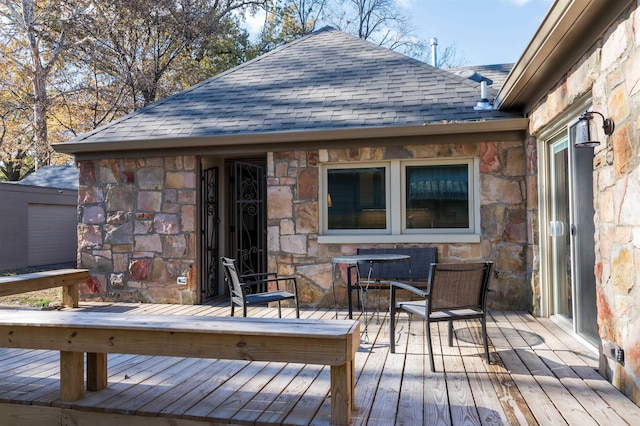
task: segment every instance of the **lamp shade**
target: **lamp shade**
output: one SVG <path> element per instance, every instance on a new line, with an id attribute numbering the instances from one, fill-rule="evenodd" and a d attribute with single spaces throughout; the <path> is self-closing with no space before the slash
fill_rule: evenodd
<path id="1" fill-rule="evenodd" d="M 592 115 L 586 113 L 581 115 L 576 126 L 576 132 L 575 137 L 574 146 L 578 148 L 584 147 L 587 148 L 592 148 L 597 146 L 601 143 L 596 140 L 592 140 L 590 130 L 590 124 Z"/>

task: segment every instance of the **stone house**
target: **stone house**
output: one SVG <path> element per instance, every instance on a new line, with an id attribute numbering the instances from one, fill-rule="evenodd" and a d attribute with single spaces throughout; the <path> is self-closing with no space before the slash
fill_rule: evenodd
<path id="1" fill-rule="evenodd" d="M 640 297 L 640 164 L 638 160 L 640 135 L 640 13 L 638 1 L 556 1 L 495 99 L 498 109 L 520 109 L 529 120 L 527 145 L 527 162 L 534 172 L 528 178 L 527 187 L 536 187 L 527 203 L 538 205 L 538 218 L 534 230 L 537 234 L 533 246 L 532 306 L 534 314 L 553 317 L 600 351 L 601 372 L 636 402 L 640 404 L 640 318 L 637 311 Z M 590 127 L 591 139 L 601 143 L 595 147 L 574 147 L 583 139 L 585 124 Z M 613 119 L 614 133 L 604 131 L 604 119 Z M 583 115 L 587 110 L 595 111 L 587 121 Z M 622 348 L 624 360 L 616 357 Z"/>
<path id="2" fill-rule="evenodd" d="M 640 254 L 640 204 L 638 151 L 640 70 L 640 14 L 637 1 L 557 0 L 507 79 L 487 89 L 475 79 L 433 67 L 329 28 L 323 29 L 67 143 L 56 145 L 57 151 L 74 154 L 79 168 L 79 263 L 93 271 L 84 298 L 199 304 L 225 291 L 217 263 L 221 254 L 236 258 L 242 272 L 267 270 L 298 277 L 304 305 L 332 307 L 334 300 L 344 303 L 344 270 L 334 270 L 331 258 L 367 247 L 437 246 L 439 261 L 495 260 L 490 306 L 495 309 L 524 309 L 555 318 L 600 353 L 602 372 L 636 401 L 640 401 L 640 330 L 637 312 Z M 585 125 L 582 114 L 589 109 L 615 121 L 615 132 L 605 136 L 599 114 L 590 114 L 591 136 L 601 142 L 596 148 L 573 148 Z M 624 351 L 624 362 L 615 361 L 616 349 Z M 480 93 L 493 102 L 489 110 Z"/>

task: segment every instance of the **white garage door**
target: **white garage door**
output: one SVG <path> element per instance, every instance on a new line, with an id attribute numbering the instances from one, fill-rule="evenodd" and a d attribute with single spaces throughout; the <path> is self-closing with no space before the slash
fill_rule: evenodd
<path id="1" fill-rule="evenodd" d="M 35 266 L 58 263 L 75 262 L 77 249 L 77 227 L 76 206 L 36 204 L 29 204 L 28 211 L 28 266 Z"/>

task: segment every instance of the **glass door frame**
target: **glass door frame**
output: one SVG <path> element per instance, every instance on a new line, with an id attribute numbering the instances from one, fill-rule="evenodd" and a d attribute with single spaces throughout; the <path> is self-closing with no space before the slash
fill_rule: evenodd
<path id="1" fill-rule="evenodd" d="M 572 194 L 573 178 L 571 171 L 572 159 L 572 150 L 570 144 L 569 132 L 561 132 L 547 142 L 549 151 L 549 218 L 547 222 L 549 226 L 548 240 L 550 251 L 548 256 L 551 280 L 550 284 L 549 301 L 551 314 L 556 315 L 570 323 L 575 322 L 576 304 L 575 270 L 574 257 L 575 249 L 572 234 L 573 220 L 575 212 Z M 566 165 L 557 163 L 556 156 L 566 150 Z M 566 282 L 553 286 L 553 282 L 560 279 Z M 563 185 L 562 192 L 557 190 L 558 183 Z M 566 270 L 557 271 L 568 266 Z M 575 125 L 570 124 L 568 129 Z M 552 223 L 560 226 L 552 226 Z M 563 165 L 567 168 L 562 170 Z"/>
<path id="2" fill-rule="evenodd" d="M 580 335 L 581 308 L 577 306 L 582 289 L 576 286 L 579 273 L 579 266 L 575 258 L 577 251 L 575 236 L 570 236 L 572 304 L 572 318 L 565 318 L 555 314 L 555 298 L 553 282 L 553 252 L 552 248 L 550 223 L 553 219 L 553 211 L 554 203 L 551 197 L 553 184 L 551 172 L 551 162 L 554 156 L 553 145 L 563 140 L 567 140 L 568 158 L 568 171 L 569 209 L 570 217 L 568 227 L 563 231 L 571 233 L 576 215 L 574 185 L 575 174 L 571 167 L 574 161 L 573 147 L 571 145 L 571 130 L 577 122 L 579 115 L 588 109 L 591 105 L 591 98 L 586 98 L 575 104 L 558 119 L 553 122 L 537 136 L 538 170 L 538 194 L 540 266 L 539 272 L 540 280 L 540 298 L 536 313 L 541 316 L 555 318 L 560 324 L 565 326 L 577 337 L 589 346 L 595 349 L 598 343 L 592 339 Z"/>

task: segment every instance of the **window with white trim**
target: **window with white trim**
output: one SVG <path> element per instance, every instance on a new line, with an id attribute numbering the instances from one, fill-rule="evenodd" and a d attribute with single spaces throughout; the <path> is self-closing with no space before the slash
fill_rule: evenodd
<path id="1" fill-rule="evenodd" d="M 425 241 L 419 236 L 432 235 L 479 235 L 479 161 L 473 158 L 457 158 L 453 159 L 413 160 L 392 160 L 381 162 L 334 163 L 321 165 L 321 196 L 320 200 L 321 236 L 355 236 L 355 242 L 367 240 L 357 236 L 405 236 L 396 241 Z"/>

